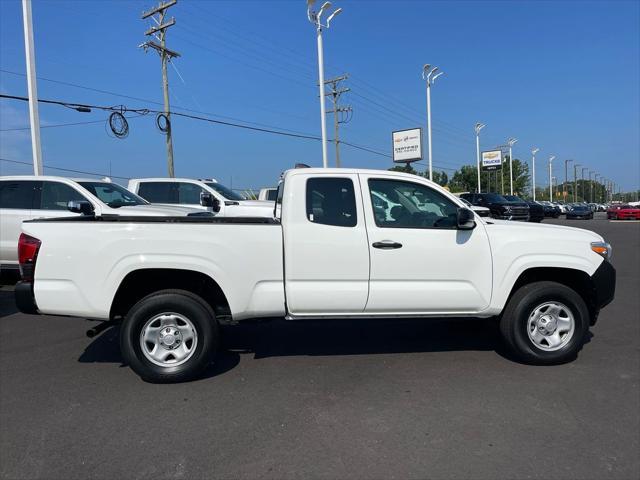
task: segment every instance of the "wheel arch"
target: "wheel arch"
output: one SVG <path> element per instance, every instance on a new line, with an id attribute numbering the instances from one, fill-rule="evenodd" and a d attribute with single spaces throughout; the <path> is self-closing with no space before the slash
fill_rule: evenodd
<path id="1" fill-rule="evenodd" d="M 506 301 L 507 304 L 516 291 L 524 285 L 540 281 L 551 281 L 564 285 L 573 290 L 580 295 L 585 302 L 589 310 L 591 326 L 595 323 L 599 309 L 596 303 L 596 297 L 595 295 L 596 287 L 592 277 L 585 271 L 573 268 L 559 267 L 532 267 L 521 272 L 511 289 Z"/>
<path id="2" fill-rule="evenodd" d="M 198 271 L 185 269 L 161 268 L 144 268 L 129 272 L 120 283 L 113 298 L 110 309 L 110 319 L 124 316 L 139 300 L 154 292 L 167 289 L 175 289 L 184 290 L 197 295 L 210 305 L 216 315 L 217 320 L 222 323 L 227 323 L 232 320 L 229 302 L 226 295 L 218 283 L 208 275 Z"/>

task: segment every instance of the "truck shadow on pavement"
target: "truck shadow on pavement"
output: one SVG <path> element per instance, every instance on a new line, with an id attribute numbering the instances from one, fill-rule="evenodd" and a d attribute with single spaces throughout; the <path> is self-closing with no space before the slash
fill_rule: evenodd
<path id="1" fill-rule="evenodd" d="M 9 285 L 2 282 L 0 285 L 0 318 L 12 315 L 18 312 L 14 299 L 13 286 L 9 284 Z"/>
<path id="2" fill-rule="evenodd" d="M 222 342 L 220 351 L 214 363 L 205 374 L 204 379 L 220 375 L 234 368 L 240 361 L 240 355 L 253 354 L 254 359 L 293 356 L 322 356 L 461 351 L 491 351 L 508 360 L 514 360 L 503 347 L 495 321 L 484 319 L 461 319 L 439 318 L 433 319 L 330 320 L 314 321 L 287 321 L 280 319 L 247 322 L 237 325 L 222 327 Z M 77 361 L 84 363 L 104 362 L 113 363 L 123 363 L 119 347 L 119 327 L 112 327 L 94 339 L 87 347 Z"/>

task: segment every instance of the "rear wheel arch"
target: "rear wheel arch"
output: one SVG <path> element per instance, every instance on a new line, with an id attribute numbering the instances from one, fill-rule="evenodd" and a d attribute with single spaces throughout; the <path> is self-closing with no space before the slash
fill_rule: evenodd
<path id="1" fill-rule="evenodd" d="M 137 302 L 151 294 L 162 290 L 177 289 L 189 292 L 199 297 L 210 306 L 219 322 L 224 323 L 231 321 L 231 313 L 228 299 L 219 284 L 212 278 L 204 273 L 192 270 L 164 268 L 146 268 L 132 271 L 122 280 L 114 296 L 110 310 L 110 318 L 124 317 L 127 313 Z"/>

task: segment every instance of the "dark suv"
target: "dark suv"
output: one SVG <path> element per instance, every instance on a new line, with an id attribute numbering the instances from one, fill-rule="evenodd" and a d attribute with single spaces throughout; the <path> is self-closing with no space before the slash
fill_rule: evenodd
<path id="1" fill-rule="evenodd" d="M 465 193 L 459 196 L 474 205 L 486 207 L 490 209 L 492 217 L 497 219 L 529 221 L 529 206 L 524 201 L 509 201 L 499 194 L 493 193 Z"/>

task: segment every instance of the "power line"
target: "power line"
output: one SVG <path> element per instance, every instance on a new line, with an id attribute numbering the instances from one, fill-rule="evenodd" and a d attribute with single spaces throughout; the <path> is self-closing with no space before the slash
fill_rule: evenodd
<path id="1" fill-rule="evenodd" d="M 105 124 L 106 120 L 94 120 L 96 121 L 91 121 L 77 122 L 56 124 L 48 125 L 44 125 L 40 127 L 41 129 L 48 128 L 53 128 L 70 126 L 74 126 L 94 124 Z M 0 129 L 0 132 L 21 131 L 30 130 L 31 127 L 27 126 L 28 127 L 20 127 L 14 128 Z M 125 117 L 128 119 L 137 118 L 143 115 L 134 115 L 133 116 Z"/>
<path id="2" fill-rule="evenodd" d="M 163 106 L 163 103 L 147 99 L 124 94 L 106 90 L 89 87 L 82 85 L 67 82 L 59 80 L 37 76 L 37 79 L 40 80 L 95 92 L 134 100 L 148 103 L 156 105 Z M 271 125 L 257 122 L 253 122 L 237 118 L 200 110 L 190 109 L 185 107 L 173 105 L 174 113 L 176 109 L 188 112 L 202 114 L 234 121 L 239 121 L 247 124 L 260 126 L 267 128 L 279 128 Z M 22 73 L 0 69 L 1 72 L 24 77 L 27 76 Z M 307 133 L 294 130 L 290 130 L 285 128 L 280 128 L 282 130 L 303 134 Z M 287 115 L 290 113 L 280 112 L 269 112 L 272 113 L 281 113 Z"/>
<path id="3" fill-rule="evenodd" d="M 64 85 L 95 92 L 138 101 L 159 105 L 163 105 L 162 103 L 151 100 L 106 90 L 89 87 L 69 82 L 38 76 L 37 77 L 38 80 Z M 23 73 L 0 69 L 0 72 L 17 76 L 26 77 Z"/>
<path id="4" fill-rule="evenodd" d="M 104 123 L 104 120 L 97 120 L 95 121 L 90 121 L 80 122 L 68 123 L 48 125 L 43 125 L 39 128 L 43 129 L 46 128 L 51 128 L 69 126 L 86 125 L 91 124 Z M 31 127 L 27 126 L 27 127 L 10 128 L 4 129 L 0 129 L 0 132 L 21 131 L 31 130 Z"/>
<path id="5" fill-rule="evenodd" d="M 205 117 L 178 112 L 171 112 L 172 115 L 204 121 L 212 123 L 268 133 L 291 137 L 317 140 L 321 140 L 319 136 L 292 133 L 285 131 L 267 128 L 261 128 L 243 124 L 218 120 Z M 164 111 L 148 109 L 138 109 L 121 106 L 105 106 L 50 100 L 39 98 L 38 102 L 63 106 L 74 109 L 79 108 L 85 108 L 102 110 L 107 111 L 116 111 L 121 113 L 128 112 L 132 112 L 144 115 L 150 113 L 162 113 Z M 0 94 L 0 98 L 4 98 L 23 101 L 28 101 L 28 97 Z"/>
<path id="6" fill-rule="evenodd" d="M 321 137 L 313 135 L 297 134 L 279 130 L 255 127 L 241 124 L 213 119 L 201 116 L 188 114 L 179 112 L 170 112 L 175 116 L 183 117 L 215 124 L 223 125 L 238 128 L 283 136 L 310 140 L 321 141 Z M 163 111 L 147 109 L 133 109 L 123 106 L 104 106 L 44 99 L 38 99 L 39 102 L 63 106 L 68 108 L 83 107 L 93 109 L 118 112 L 123 114 L 127 112 L 132 112 L 144 115 L 151 113 L 161 113 Z M 389 158 L 391 158 L 391 155 L 363 146 L 344 141 L 341 141 L 342 144 L 364 151 Z M 28 97 L 0 94 L 0 98 L 4 98 L 22 101 L 28 101 Z M 331 139 L 329 141 L 333 142 L 335 140 Z"/>
<path id="7" fill-rule="evenodd" d="M 110 175 L 102 173 L 90 172 L 53 166 L 45 165 L 44 168 L 49 169 L 63 171 L 72 173 L 76 173 L 104 177 L 116 178 L 124 180 L 130 180 L 130 177 L 125 177 L 113 175 Z M 0 161 L 17 164 L 32 166 L 32 163 L 2 158 L 0 158 Z"/>

